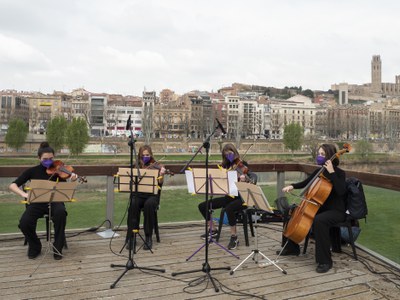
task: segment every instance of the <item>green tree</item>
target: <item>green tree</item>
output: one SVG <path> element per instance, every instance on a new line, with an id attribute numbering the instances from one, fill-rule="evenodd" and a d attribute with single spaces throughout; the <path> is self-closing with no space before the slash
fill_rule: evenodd
<path id="1" fill-rule="evenodd" d="M 66 138 L 65 137 L 68 124 L 67 120 L 63 117 L 59 116 L 54 118 L 48 122 L 47 126 L 46 135 L 47 140 L 56 152 L 60 151 L 63 146 L 64 146 Z"/>
<path id="2" fill-rule="evenodd" d="M 84 148 L 85 148 L 89 141 L 88 127 L 85 119 L 78 117 L 80 118 L 74 118 L 67 128 L 66 133 L 66 143 L 72 155 L 78 155 L 83 152 Z"/>
<path id="3" fill-rule="evenodd" d="M 367 140 L 359 140 L 356 144 L 356 153 L 358 153 L 360 154 L 362 158 L 364 158 L 368 157 L 368 154 L 371 153 L 372 153 L 372 144 Z"/>
<path id="4" fill-rule="evenodd" d="M 314 92 L 312 90 L 308 89 L 304 90 L 301 94 L 312 99 L 314 98 Z"/>
<path id="5" fill-rule="evenodd" d="M 26 141 L 29 129 L 27 125 L 22 119 L 16 118 L 10 121 L 6 136 L 5 137 L 5 142 L 8 147 L 15 148 L 18 152 L 18 149 L 22 147 L 25 143 Z"/>
<path id="6" fill-rule="evenodd" d="M 286 125 L 284 128 L 284 132 L 283 141 L 286 148 L 292 151 L 299 150 L 301 147 L 303 140 L 304 131 L 301 125 L 297 123 L 293 123 Z"/>

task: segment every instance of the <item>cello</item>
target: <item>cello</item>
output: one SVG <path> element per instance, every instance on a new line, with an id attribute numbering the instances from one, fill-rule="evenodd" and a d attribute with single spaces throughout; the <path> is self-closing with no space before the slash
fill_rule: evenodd
<path id="1" fill-rule="evenodd" d="M 324 203 L 330 194 L 332 189 L 332 183 L 327 179 L 322 174 L 325 169 L 323 165 L 314 177 L 301 192 L 300 196 L 302 200 L 300 204 L 294 211 L 284 231 L 284 236 L 298 244 L 304 240 L 308 233 L 312 225 L 315 216 L 319 209 Z M 333 155 L 329 160 L 332 161 L 336 158 L 338 158 L 343 154 L 348 152 L 352 149 L 349 144 L 344 144 L 342 149 Z"/>

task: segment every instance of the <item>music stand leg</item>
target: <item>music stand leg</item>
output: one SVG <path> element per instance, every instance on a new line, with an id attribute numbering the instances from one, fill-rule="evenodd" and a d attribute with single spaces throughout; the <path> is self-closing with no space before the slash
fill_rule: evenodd
<path id="1" fill-rule="evenodd" d="M 115 268 L 121 267 L 126 269 L 122 272 L 122 273 L 115 281 L 110 287 L 111 289 L 115 288 L 116 285 L 120 280 L 129 270 L 133 270 L 135 269 L 153 271 L 164 273 L 165 273 L 165 269 L 161 269 L 146 267 L 139 267 L 135 262 L 133 259 L 134 247 L 133 247 L 129 249 L 129 255 L 127 263 L 124 265 L 114 264 L 110 264 L 111 268 L 117 267 Z M 131 245 L 131 243 L 132 239 L 136 240 L 136 235 L 139 234 L 139 235 L 143 241 L 143 237 L 138 233 L 138 230 L 133 230 L 133 234 L 129 238 L 129 245 Z"/>
<path id="2" fill-rule="evenodd" d="M 237 266 L 230 272 L 230 275 L 233 275 L 236 270 L 242 265 L 251 257 L 253 256 L 253 261 L 254 259 L 256 264 L 257 262 L 257 256 L 258 254 L 265 258 L 268 262 L 268 263 L 273 265 L 280 270 L 283 274 L 287 274 L 287 272 L 276 264 L 275 261 L 273 261 L 270 259 L 260 251 L 258 249 L 258 233 L 257 228 L 258 230 L 257 217 L 257 213 L 255 213 L 255 222 L 254 226 L 255 240 L 255 249 L 251 251 L 251 253 Z"/>
<path id="3" fill-rule="evenodd" d="M 216 241 L 214 239 L 212 236 L 213 227 L 212 226 L 212 221 L 209 230 L 209 236 L 208 245 L 215 244 L 221 248 L 223 250 L 227 252 L 236 258 L 239 259 L 240 257 Z M 206 243 L 203 244 L 203 245 L 198 248 L 195 252 L 186 259 L 186 261 L 188 261 L 194 256 L 202 249 L 206 246 Z M 212 220 L 212 209 L 210 209 L 210 220 Z"/>

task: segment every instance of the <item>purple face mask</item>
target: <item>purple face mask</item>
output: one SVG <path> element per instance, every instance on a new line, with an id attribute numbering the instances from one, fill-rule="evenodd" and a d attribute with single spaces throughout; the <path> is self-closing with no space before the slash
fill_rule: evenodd
<path id="1" fill-rule="evenodd" d="M 326 161 L 326 160 L 325 156 L 318 155 L 316 158 L 316 162 L 317 164 L 323 166 Z"/>
<path id="2" fill-rule="evenodd" d="M 234 153 L 227 153 L 225 156 L 227 160 L 231 163 L 234 161 L 235 155 Z"/>
<path id="3" fill-rule="evenodd" d="M 145 156 L 141 158 L 143 159 L 142 160 L 145 165 L 151 160 L 151 157 L 149 156 Z"/>
<path id="4" fill-rule="evenodd" d="M 46 168 L 46 169 L 52 166 L 53 162 L 53 160 L 51 159 L 47 160 L 45 160 L 41 161 L 42 166 Z"/>

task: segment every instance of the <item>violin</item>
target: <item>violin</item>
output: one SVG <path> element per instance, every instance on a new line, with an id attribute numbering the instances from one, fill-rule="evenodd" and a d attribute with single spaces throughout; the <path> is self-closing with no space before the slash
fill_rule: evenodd
<path id="1" fill-rule="evenodd" d="M 239 159 L 238 159 L 234 161 L 236 162 L 235 163 L 231 168 L 231 170 L 236 170 L 239 175 L 239 176 L 244 175 L 245 175 L 246 182 L 248 182 L 254 184 L 255 184 L 254 180 L 249 176 L 247 175 L 249 171 L 249 168 L 245 165 L 243 161 Z"/>
<path id="2" fill-rule="evenodd" d="M 317 173 L 311 181 L 309 182 L 300 195 L 303 199 L 292 215 L 284 231 L 284 236 L 298 244 L 304 240 L 308 233 L 312 225 L 315 216 L 319 209 L 324 203 L 329 196 L 333 187 L 332 183 L 326 178 L 322 174 L 325 169 L 324 165 Z M 343 149 L 334 154 L 330 159 L 332 162 L 335 158 L 339 158 L 343 154 L 351 151 L 351 146 L 348 144 L 344 144 Z"/>
<path id="3" fill-rule="evenodd" d="M 51 166 L 46 170 L 46 173 L 52 176 L 55 175 L 64 180 L 70 177 L 74 172 L 74 168 L 71 166 L 66 165 L 60 160 L 55 160 Z M 79 183 L 87 183 L 87 181 L 86 177 L 82 176 L 78 176 L 78 178 L 77 179 Z"/>
<path id="4" fill-rule="evenodd" d="M 160 170 L 164 167 L 161 164 L 153 159 L 150 162 L 150 164 L 144 168 L 147 169 Z M 167 169 L 166 170 L 164 174 L 165 175 L 167 175 L 174 176 L 174 172 L 171 171 Z"/>

